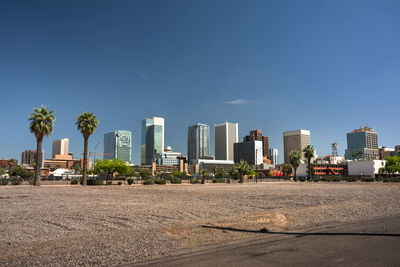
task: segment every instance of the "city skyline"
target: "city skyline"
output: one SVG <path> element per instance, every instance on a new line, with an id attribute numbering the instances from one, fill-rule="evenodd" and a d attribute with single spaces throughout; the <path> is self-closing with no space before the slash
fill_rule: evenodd
<path id="1" fill-rule="evenodd" d="M 166 119 L 165 143 L 182 152 L 187 151 L 187 127 L 200 121 L 211 126 L 225 120 L 239 122 L 239 139 L 247 135 L 249 130 L 260 128 L 269 138 L 269 147 L 278 149 L 281 163 L 283 159 L 282 132 L 294 129 L 309 129 L 312 133 L 312 144 L 320 155 L 330 154 L 332 142 L 339 142 L 339 155 L 343 157 L 346 146 L 346 133 L 368 123 L 379 133 L 379 146 L 392 147 L 399 144 L 400 125 L 396 124 L 393 112 L 400 96 L 398 71 L 400 59 L 398 30 L 400 2 L 392 1 L 381 3 L 369 1 L 344 3 L 344 7 L 333 2 L 308 1 L 304 3 L 272 2 L 256 1 L 255 5 L 240 1 L 232 1 L 216 4 L 212 0 L 193 3 L 177 2 L 123 2 L 102 4 L 67 2 L 45 5 L 28 1 L 1 2 L 0 18 L 8 23 L 0 31 L 4 41 L 0 43 L 1 63 L 0 89 L 4 100 L 0 108 L 1 114 L 12 114 L 3 119 L 0 143 L 0 158 L 20 158 L 22 151 L 36 149 L 34 135 L 29 132 L 27 119 L 33 107 L 48 106 L 56 116 L 54 133 L 42 143 L 46 158 L 51 158 L 52 141 L 69 137 L 69 150 L 77 157 L 83 150 L 83 140 L 74 123 L 77 116 L 84 111 L 94 112 L 100 122 L 99 127 L 89 140 L 89 151 L 94 153 L 94 146 L 103 140 L 104 134 L 115 129 L 125 129 L 133 132 L 133 163 L 140 163 L 141 118 L 155 114 Z M 214 133 L 210 130 L 210 153 L 214 154 Z M 384 101 L 374 103 L 378 108 L 365 105 L 381 96 Z M 110 102 L 111 97 L 119 102 Z"/>

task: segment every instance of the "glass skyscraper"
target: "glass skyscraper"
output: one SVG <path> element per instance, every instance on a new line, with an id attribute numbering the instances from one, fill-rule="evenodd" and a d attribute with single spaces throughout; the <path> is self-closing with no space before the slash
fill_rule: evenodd
<path id="1" fill-rule="evenodd" d="M 104 134 L 104 159 L 112 159 L 117 158 L 125 162 L 132 163 L 132 139 L 130 131 L 117 130 L 112 132 Z"/>
<path id="2" fill-rule="evenodd" d="M 210 158 L 209 137 L 209 126 L 205 124 L 197 123 L 199 124 L 193 125 L 188 127 L 188 161 L 191 162 L 192 160 Z"/>
<path id="3" fill-rule="evenodd" d="M 347 148 L 345 151 L 345 158 L 349 160 L 359 159 L 368 160 L 379 159 L 378 139 L 378 135 L 375 131 L 368 127 L 362 127 L 364 128 L 357 129 L 347 134 Z"/>
<path id="4" fill-rule="evenodd" d="M 142 132 L 141 155 L 141 165 L 150 165 L 152 162 L 156 154 L 160 154 L 164 152 L 164 118 L 156 117 L 151 118 L 146 118 L 142 120 Z"/>

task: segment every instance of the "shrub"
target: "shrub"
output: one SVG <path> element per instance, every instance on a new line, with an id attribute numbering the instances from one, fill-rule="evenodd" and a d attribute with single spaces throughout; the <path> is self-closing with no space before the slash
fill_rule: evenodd
<path id="1" fill-rule="evenodd" d="M 154 182 L 157 184 L 161 185 L 165 185 L 166 184 L 166 180 L 165 179 L 157 178 L 156 178 Z"/>
<path id="2" fill-rule="evenodd" d="M 170 181 L 172 185 L 173 184 L 181 184 L 182 182 L 180 178 L 176 177 L 171 177 Z"/>
<path id="3" fill-rule="evenodd" d="M 107 180 L 106 185 L 112 185 L 112 181 L 108 181 Z"/>
<path id="4" fill-rule="evenodd" d="M 361 181 L 366 182 L 372 182 L 376 180 L 372 177 L 365 177 L 361 179 Z"/>
<path id="5" fill-rule="evenodd" d="M 120 181 L 119 180 L 118 185 L 122 185 L 122 182 Z"/>
<path id="6" fill-rule="evenodd" d="M 154 179 L 153 178 L 149 178 L 147 179 L 142 183 L 145 185 L 153 185 L 154 183 Z"/>
<path id="7" fill-rule="evenodd" d="M 73 185 L 74 185 L 79 183 L 79 179 L 73 179 L 75 180 L 71 180 L 70 184 Z"/>
<path id="8" fill-rule="evenodd" d="M 314 177 L 312 181 L 315 182 L 319 182 L 320 180 L 320 178 L 318 177 Z"/>
<path id="9" fill-rule="evenodd" d="M 304 177 L 300 177 L 298 180 L 301 182 L 305 182 L 306 180 L 306 178 Z"/>
<path id="10" fill-rule="evenodd" d="M 171 173 L 170 176 L 171 180 L 173 177 L 179 178 L 183 176 L 182 172 L 178 171 L 175 171 Z"/>
<path id="11" fill-rule="evenodd" d="M 13 176 L 15 177 L 11 177 L 10 180 L 11 184 L 14 185 L 20 185 L 22 183 L 23 179 L 19 177 Z"/>
<path id="12" fill-rule="evenodd" d="M 346 180 L 348 182 L 356 182 L 358 179 L 355 177 L 347 177 Z"/>
<path id="13" fill-rule="evenodd" d="M 225 182 L 223 178 L 213 178 L 212 181 L 214 183 L 224 183 Z"/>
<path id="14" fill-rule="evenodd" d="M 135 184 L 134 183 L 134 179 L 130 178 L 128 178 L 127 181 L 129 185 Z"/>
<path id="15" fill-rule="evenodd" d="M 390 182 L 400 182 L 400 177 L 392 177 L 390 180 Z"/>
<path id="16" fill-rule="evenodd" d="M 201 180 L 198 178 L 192 178 L 191 180 L 190 178 L 190 183 L 193 184 L 201 183 Z"/>
<path id="17" fill-rule="evenodd" d="M 0 178 L 0 185 L 8 185 L 9 181 L 7 178 Z"/>
<path id="18" fill-rule="evenodd" d="M 104 180 L 100 179 L 88 179 L 87 181 L 87 185 L 94 185 L 92 186 L 97 185 L 104 185 Z"/>

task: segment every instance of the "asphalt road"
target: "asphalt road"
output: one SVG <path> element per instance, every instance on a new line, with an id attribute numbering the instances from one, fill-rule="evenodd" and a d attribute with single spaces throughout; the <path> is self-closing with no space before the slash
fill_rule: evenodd
<path id="1" fill-rule="evenodd" d="M 295 233 L 290 232 L 286 233 L 282 232 L 259 232 L 259 238 L 238 243 L 207 247 L 180 255 L 162 258 L 135 264 L 141 266 L 264 266 L 400 266 L 400 216 L 335 227 L 317 229 L 312 231 Z M 242 229 L 214 228 L 223 231 L 247 231 Z"/>

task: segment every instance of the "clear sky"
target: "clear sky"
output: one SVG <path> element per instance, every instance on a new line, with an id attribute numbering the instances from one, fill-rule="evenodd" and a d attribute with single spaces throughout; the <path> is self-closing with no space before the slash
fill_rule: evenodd
<path id="1" fill-rule="evenodd" d="M 51 141 L 66 137 L 70 139 L 70 149 L 76 156 L 83 151 L 83 140 L 74 123 L 77 116 L 84 111 L 94 112 L 100 120 L 99 128 L 90 140 L 89 151 L 93 151 L 95 144 L 103 141 L 103 134 L 116 129 L 133 131 L 133 158 L 135 163 L 140 162 L 140 122 L 145 117 L 160 116 L 165 118 L 165 144 L 187 155 L 187 127 L 198 122 L 209 124 L 211 128 L 211 151 L 214 152 L 213 125 L 226 120 L 239 123 L 239 139 L 253 129 L 260 128 L 270 137 L 270 147 L 278 148 L 282 158 L 282 131 L 304 128 L 311 131 L 311 140 L 319 155 L 330 154 L 330 142 L 338 141 L 342 156 L 346 145 L 346 133 L 367 123 L 379 133 L 379 145 L 391 147 L 400 143 L 400 118 L 399 114 L 400 82 L 400 1 L 337 0 L 333 1 L 206 0 L 88 1 L 16 1 L 0 2 L 0 73 L 1 111 L 0 157 L 21 159 L 21 151 L 36 148 L 34 135 L 29 132 L 27 119 L 33 108 L 45 105 L 54 111 L 56 118 L 54 133 L 44 140 L 45 157 L 51 157 Z"/>

